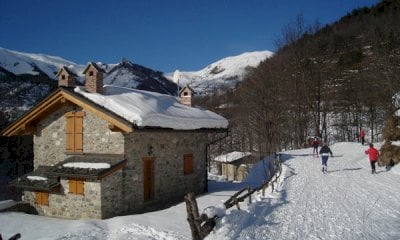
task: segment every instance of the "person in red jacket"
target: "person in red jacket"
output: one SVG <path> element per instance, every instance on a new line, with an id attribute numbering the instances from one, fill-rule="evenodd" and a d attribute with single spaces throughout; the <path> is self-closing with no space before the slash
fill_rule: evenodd
<path id="1" fill-rule="evenodd" d="M 362 145 L 364 145 L 365 139 L 365 133 L 363 129 L 361 127 L 360 132 L 360 136 Z"/>
<path id="2" fill-rule="evenodd" d="M 313 148 L 313 154 L 317 155 L 318 158 L 318 150 L 319 142 L 317 138 L 315 136 L 314 139 L 313 139 L 311 144 Z"/>
<path id="3" fill-rule="evenodd" d="M 379 153 L 379 152 L 374 146 L 371 142 L 369 145 L 369 149 L 365 151 L 366 152 L 364 153 L 369 155 L 370 166 L 371 165 L 372 174 L 376 173 L 375 166 L 376 163 L 380 154 Z"/>

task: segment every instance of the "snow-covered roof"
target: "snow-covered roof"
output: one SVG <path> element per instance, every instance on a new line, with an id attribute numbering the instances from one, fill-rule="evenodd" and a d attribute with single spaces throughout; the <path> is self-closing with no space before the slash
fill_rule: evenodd
<path id="1" fill-rule="evenodd" d="M 214 158 L 214 161 L 221 162 L 233 162 L 247 156 L 251 155 L 251 153 L 249 152 L 243 152 L 235 151 L 227 154 L 221 155 Z"/>
<path id="2" fill-rule="evenodd" d="M 112 166 L 108 163 L 100 163 L 82 162 L 68 162 L 63 164 L 63 167 L 80 168 L 97 169 L 104 169 L 109 168 Z"/>
<path id="3" fill-rule="evenodd" d="M 40 176 L 27 176 L 27 179 L 34 181 L 46 181 L 48 178 Z"/>
<path id="4" fill-rule="evenodd" d="M 80 87 L 76 87 L 74 91 L 95 103 L 116 114 L 139 127 L 152 127 L 169 128 L 179 130 L 212 129 L 223 129 L 228 127 L 228 121 L 223 117 L 213 112 L 196 107 L 192 107 L 186 106 L 180 103 L 178 98 L 173 96 L 151 92 L 133 89 L 114 86 L 109 85 L 105 85 L 103 89 L 103 94 L 95 93 L 89 93 Z"/>

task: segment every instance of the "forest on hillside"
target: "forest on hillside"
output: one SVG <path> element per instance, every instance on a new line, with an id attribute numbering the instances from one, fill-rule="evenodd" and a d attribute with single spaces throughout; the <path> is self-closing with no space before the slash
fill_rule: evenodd
<path id="1" fill-rule="evenodd" d="M 250 71 L 240 86 L 223 94 L 217 94 L 206 99 L 198 99 L 204 106 L 215 109 L 230 119 L 230 135 L 226 140 L 227 151 L 232 150 L 259 152 L 261 156 L 272 152 L 306 146 L 308 136 L 319 136 L 325 142 L 332 143 L 340 141 L 356 141 L 361 127 L 369 132 L 369 141 L 380 141 L 386 120 L 393 113 L 392 96 L 400 90 L 400 0 L 383 1 L 370 8 L 366 7 L 354 10 L 333 24 L 322 26 L 317 22 L 308 25 L 300 14 L 283 29 L 281 35 L 276 41 L 278 49 L 274 56 L 261 63 L 259 67 Z"/>

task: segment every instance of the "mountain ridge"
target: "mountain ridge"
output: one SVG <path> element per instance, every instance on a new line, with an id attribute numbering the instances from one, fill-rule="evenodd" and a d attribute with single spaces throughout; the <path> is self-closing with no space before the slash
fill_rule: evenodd
<path id="1" fill-rule="evenodd" d="M 267 51 L 254 51 L 252 52 L 246 52 L 239 55 L 226 57 L 208 65 L 199 71 L 185 71 L 179 72 L 179 85 L 184 85 L 188 84 L 192 88 L 200 95 L 212 93 L 223 90 L 233 88 L 244 79 L 248 69 L 257 67 L 260 63 L 273 55 L 273 52 Z M 178 79 L 174 79 L 173 73 L 170 73 L 165 76 L 173 81 L 177 81 Z"/>
<path id="2" fill-rule="evenodd" d="M 98 65 L 104 69 L 106 73 L 103 83 L 109 85 L 114 84 L 120 86 L 152 91 L 173 95 L 177 95 L 175 83 L 181 86 L 188 84 L 199 94 L 206 94 L 221 90 L 235 87 L 243 78 L 249 68 L 257 67 L 262 61 L 272 56 L 274 54 L 269 51 L 256 51 L 252 52 L 246 52 L 239 55 L 226 57 L 208 65 L 202 69 L 197 71 L 181 71 L 179 82 L 174 82 L 173 73 L 164 73 L 136 64 L 124 59 L 120 63 L 112 64 L 107 64 L 99 62 Z M 57 71 L 63 66 L 67 66 L 72 72 L 76 73 L 80 82 L 84 82 L 84 77 L 82 73 L 86 65 L 74 63 L 61 57 L 35 53 L 25 53 L 7 49 L 0 47 L 0 74 L 4 75 L 11 74 L 18 75 L 25 74 L 36 75 L 45 74 L 51 79 L 55 80 Z M 173 82 L 170 84 L 166 79 Z M 151 83 L 146 85 L 146 81 Z"/>

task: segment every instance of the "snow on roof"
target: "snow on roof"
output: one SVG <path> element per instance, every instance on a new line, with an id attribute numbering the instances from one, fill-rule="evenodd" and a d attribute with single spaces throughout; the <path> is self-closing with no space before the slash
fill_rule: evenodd
<path id="1" fill-rule="evenodd" d="M 180 103 L 177 97 L 168 95 L 134 89 L 105 85 L 103 88 L 103 94 L 93 93 L 89 93 L 85 91 L 80 87 L 75 88 L 75 92 L 82 95 L 97 104 L 111 111 L 139 127 L 154 127 L 169 128 L 183 130 L 190 130 L 206 128 L 227 128 L 228 122 L 225 118 L 213 112 L 198 108 L 186 106 Z"/>
<path id="2" fill-rule="evenodd" d="M 108 163 L 96 163 L 78 162 L 69 162 L 71 163 L 67 163 L 63 164 L 63 167 L 79 168 L 92 169 L 104 169 L 109 168 L 112 166 Z"/>
<path id="3" fill-rule="evenodd" d="M 221 162 L 232 162 L 247 156 L 251 155 L 251 153 L 249 152 L 243 152 L 235 151 L 230 153 L 218 156 L 214 158 L 214 161 Z"/>
<path id="4" fill-rule="evenodd" d="M 27 176 L 28 179 L 32 181 L 44 181 L 48 180 L 48 178 L 40 176 Z"/>

